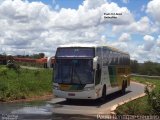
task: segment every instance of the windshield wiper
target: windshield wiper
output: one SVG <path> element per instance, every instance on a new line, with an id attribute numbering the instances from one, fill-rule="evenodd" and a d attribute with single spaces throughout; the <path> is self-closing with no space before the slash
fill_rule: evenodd
<path id="1" fill-rule="evenodd" d="M 80 84 L 82 85 L 82 81 L 80 79 L 79 74 L 78 76 L 77 72 L 75 68 L 75 73 L 77 76 Z"/>

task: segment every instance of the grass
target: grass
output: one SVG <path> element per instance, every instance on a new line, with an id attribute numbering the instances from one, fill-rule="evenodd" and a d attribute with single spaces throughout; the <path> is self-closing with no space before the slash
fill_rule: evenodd
<path id="1" fill-rule="evenodd" d="M 125 104 L 118 107 L 117 108 L 115 112 L 119 115 L 152 115 L 154 114 L 152 110 L 150 105 L 148 105 L 148 101 L 147 101 L 148 99 L 147 98 L 149 97 L 145 96 L 144 97 L 137 99 Z M 160 79 L 156 78 L 156 79 L 151 78 L 137 77 L 132 77 L 132 80 L 137 82 L 144 83 L 142 84 L 150 83 L 156 85 L 156 87 L 154 89 L 155 92 L 158 92 L 160 89 Z"/>
<path id="2" fill-rule="evenodd" d="M 20 72 L 16 72 L 15 70 L 6 68 L 5 66 L 0 66 L 0 101 L 9 101 L 21 99 L 25 99 L 30 98 L 36 96 L 40 96 L 53 93 L 52 92 L 52 70 L 47 69 L 35 70 L 24 69 L 20 68 Z"/>

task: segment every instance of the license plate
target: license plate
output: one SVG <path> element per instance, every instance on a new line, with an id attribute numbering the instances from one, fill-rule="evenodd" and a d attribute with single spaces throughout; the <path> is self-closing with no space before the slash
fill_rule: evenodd
<path id="1" fill-rule="evenodd" d="M 68 93 L 68 96 L 75 96 L 75 93 Z"/>

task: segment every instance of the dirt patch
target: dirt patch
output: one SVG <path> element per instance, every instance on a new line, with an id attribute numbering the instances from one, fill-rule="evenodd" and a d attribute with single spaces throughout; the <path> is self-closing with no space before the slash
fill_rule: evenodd
<path id="1" fill-rule="evenodd" d="M 52 94 L 45 94 L 47 95 L 38 96 L 34 96 L 30 98 L 22 99 L 15 100 L 11 101 L 6 101 L 1 103 L 13 103 L 24 102 L 28 102 L 40 100 L 50 100 L 54 98 L 54 95 Z"/>

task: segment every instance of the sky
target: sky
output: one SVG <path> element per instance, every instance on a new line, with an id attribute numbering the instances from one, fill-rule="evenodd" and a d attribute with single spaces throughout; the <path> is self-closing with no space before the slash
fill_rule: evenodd
<path id="1" fill-rule="evenodd" d="M 89 43 L 101 45 L 107 45 L 129 53 L 131 58 L 131 59 L 138 60 L 138 62 L 151 61 L 160 63 L 160 0 L 0 0 L 0 54 L 4 53 L 14 55 L 24 55 L 43 52 L 47 56 L 54 56 L 56 49 L 59 45 L 74 43 L 80 43 L 89 44 Z"/>

